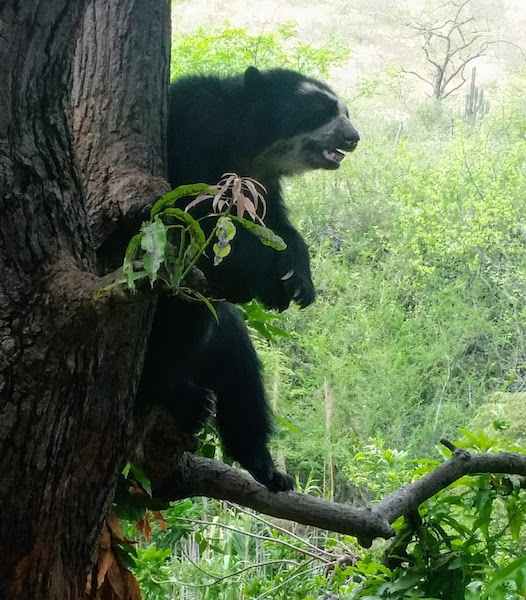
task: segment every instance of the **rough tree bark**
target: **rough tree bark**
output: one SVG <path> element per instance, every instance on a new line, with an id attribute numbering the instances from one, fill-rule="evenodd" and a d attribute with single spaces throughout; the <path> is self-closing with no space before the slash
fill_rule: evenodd
<path id="1" fill-rule="evenodd" d="M 116 476 L 129 454 L 133 437 L 133 401 L 147 333 L 150 302 L 94 304 L 93 295 L 98 286 L 96 249 L 112 225 L 119 204 L 115 178 L 125 183 L 128 203 L 148 188 L 147 205 L 154 190 L 160 191 L 159 178 L 163 171 L 162 78 L 166 77 L 169 7 L 167 0 L 99 3 L 91 7 L 84 35 L 91 35 L 89 19 L 114 17 L 111 54 L 97 55 L 102 46 L 93 45 L 91 52 L 80 53 L 84 72 L 77 71 L 78 92 L 75 117 L 89 150 L 81 156 L 81 165 L 95 182 L 107 180 L 98 197 L 108 196 L 110 217 L 101 225 L 90 185 L 86 187 L 91 206 L 92 227 L 90 231 L 84 194 L 73 153 L 64 80 L 72 60 L 77 29 L 85 8 L 85 1 L 5 0 L 0 8 L 0 471 L 2 479 L 0 490 L 0 599 L 76 599 L 82 596 L 88 571 L 95 557 L 102 524 L 110 505 Z M 106 138 L 91 138 L 90 123 L 101 115 L 82 97 L 82 91 L 99 83 L 98 94 L 127 94 L 141 81 L 142 104 L 111 115 Z M 101 69 L 101 64 L 129 72 L 133 79 L 112 89 L 93 77 L 95 70 L 110 78 L 112 69 Z M 125 158 L 135 167 L 140 163 L 143 185 L 136 185 L 136 195 L 128 194 Z M 130 56 L 130 44 L 139 58 L 132 64 L 123 59 Z M 125 143 L 133 130 L 133 146 Z M 131 34 L 142 27 L 142 36 Z M 110 5 L 117 7 L 112 14 L 107 10 Z"/>
<path id="2" fill-rule="evenodd" d="M 92 235 L 101 259 L 107 264 L 108 242 L 128 242 L 130 227 L 139 226 L 154 201 L 170 189 L 165 180 L 166 94 L 162 93 L 166 88 L 169 76 L 169 5 L 167 1 L 142 2 L 91 0 L 86 11 L 75 54 L 71 98 L 76 150 L 86 197 Z M 121 240 L 119 228 L 123 223 L 127 237 Z M 119 265 L 123 256 L 118 256 Z"/>

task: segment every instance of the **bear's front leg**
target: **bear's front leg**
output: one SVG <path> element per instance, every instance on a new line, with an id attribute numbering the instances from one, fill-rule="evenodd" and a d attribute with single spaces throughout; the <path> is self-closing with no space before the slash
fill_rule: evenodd
<path id="1" fill-rule="evenodd" d="M 277 265 L 279 277 L 287 297 L 292 301 L 296 302 L 301 308 L 305 308 L 313 302 L 315 298 L 315 290 L 311 275 L 310 262 L 310 258 L 307 246 L 303 239 L 297 231 L 291 228 L 285 238 L 287 245 L 287 249 L 278 253 L 277 258 Z"/>

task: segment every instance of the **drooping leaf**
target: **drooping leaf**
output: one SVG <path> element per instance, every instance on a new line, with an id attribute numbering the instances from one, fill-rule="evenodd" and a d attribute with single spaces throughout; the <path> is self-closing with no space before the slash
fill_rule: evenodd
<path id="1" fill-rule="evenodd" d="M 276 416 L 276 420 L 281 424 L 292 432 L 296 434 L 300 433 L 300 430 L 292 423 L 288 420 L 282 416 Z"/>
<path id="2" fill-rule="evenodd" d="M 216 321 L 218 321 L 218 317 L 217 312 L 215 308 L 208 298 L 207 298 L 202 294 L 196 290 L 192 289 L 183 289 L 182 292 L 190 297 L 194 297 L 198 299 L 204 303 L 213 315 Z"/>
<path id="3" fill-rule="evenodd" d="M 152 497 L 152 491 L 151 484 L 148 478 L 142 470 L 134 464 L 130 464 L 129 474 L 128 478 L 132 478 L 139 482 L 148 495 Z"/>
<path id="4" fill-rule="evenodd" d="M 132 237 L 127 247 L 123 263 L 123 271 L 126 283 L 131 291 L 135 291 L 136 289 L 134 276 L 133 263 L 135 259 L 141 243 L 141 234 L 137 234 Z"/>
<path id="5" fill-rule="evenodd" d="M 187 226 L 187 230 L 193 242 L 199 247 L 205 246 L 206 241 L 206 237 L 198 221 L 191 216 L 190 214 L 179 208 L 167 208 L 163 213 L 163 215 L 176 218 L 182 221 Z"/>
<path id="6" fill-rule="evenodd" d="M 228 242 L 224 245 L 220 245 L 220 243 L 215 243 L 213 246 L 214 255 L 214 259 L 213 263 L 215 267 L 220 264 L 224 258 L 230 254 L 231 250 L 231 246 Z"/>
<path id="7" fill-rule="evenodd" d="M 154 220 L 144 225 L 142 229 L 141 246 L 145 253 L 143 259 L 143 263 L 152 287 L 156 279 L 160 267 L 163 263 L 165 258 L 165 252 L 167 236 L 166 233 L 166 227 L 162 221 L 156 216 Z"/>
<path id="8" fill-rule="evenodd" d="M 263 244 L 279 251 L 286 249 L 287 245 L 281 237 L 276 234 L 269 228 L 240 217 L 230 216 L 234 221 L 238 222 L 246 229 L 258 237 Z"/>
<path id="9" fill-rule="evenodd" d="M 409 572 L 399 577 L 396 581 L 392 583 L 389 589 L 390 592 L 396 592 L 408 590 L 412 589 L 422 578 L 422 573 L 417 572 L 413 573 Z"/>
<path id="10" fill-rule="evenodd" d="M 267 192 L 266 188 L 262 184 L 255 180 L 248 178 L 244 178 L 243 183 L 246 187 L 252 198 L 252 199 L 257 211 L 259 204 L 260 200 L 262 205 L 262 210 L 261 219 L 264 220 L 266 213 L 266 202 L 264 196 Z M 261 191 L 258 190 L 256 186 L 260 187 Z"/>
<path id="11" fill-rule="evenodd" d="M 233 224 L 232 219 L 228 216 L 223 216 L 218 219 L 216 229 L 217 242 L 213 245 L 214 257 L 214 267 L 221 263 L 224 258 L 230 254 L 231 250 L 230 241 L 235 237 L 236 231 L 235 225 Z"/>
<path id="12" fill-rule="evenodd" d="M 151 534 L 152 529 L 151 526 L 148 511 L 145 516 L 141 519 L 135 523 L 135 527 L 142 533 L 147 541 L 149 541 Z"/>
<path id="13" fill-rule="evenodd" d="M 179 199 L 183 197 L 197 195 L 208 190 L 215 191 L 215 189 L 208 184 L 199 183 L 201 184 L 193 184 L 180 186 L 169 192 L 159 199 L 153 206 L 151 210 L 151 217 L 152 219 L 161 211 L 174 204 Z"/>
<path id="14" fill-rule="evenodd" d="M 228 243 L 234 238 L 236 233 L 236 229 L 231 217 L 227 216 L 223 216 L 218 219 L 217 224 L 217 233 L 216 233 L 219 243 Z"/>
<path id="15" fill-rule="evenodd" d="M 166 531 L 168 527 L 166 522 L 161 512 L 159 511 L 153 510 L 151 512 L 153 516 L 159 525 L 162 530 Z"/>
<path id="16" fill-rule="evenodd" d="M 499 570 L 497 573 L 489 583 L 484 593 L 481 598 L 481 600 L 492 600 L 495 598 L 495 594 L 500 586 L 506 582 L 512 580 L 524 569 L 526 569 L 526 555 L 509 564 L 504 568 Z"/>
<path id="17" fill-rule="evenodd" d="M 168 242 L 165 249 L 165 269 L 168 275 L 170 288 L 175 291 L 180 283 L 183 270 L 182 265 L 175 247 L 174 245 Z"/>
<path id="18" fill-rule="evenodd" d="M 522 512 L 522 507 L 515 502 L 510 501 L 506 507 L 508 515 L 510 531 L 513 540 L 518 543 L 520 542 L 520 533 L 522 526 L 524 522 L 524 516 Z"/>

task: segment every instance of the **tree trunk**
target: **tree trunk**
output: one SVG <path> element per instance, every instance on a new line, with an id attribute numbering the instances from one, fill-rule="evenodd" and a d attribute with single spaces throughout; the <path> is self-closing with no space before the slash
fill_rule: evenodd
<path id="1" fill-rule="evenodd" d="M 116 304 L 93 300 L 99 285 L 96 248 L 115 230 L 119 218 L 132 206 L 139 214 L 163 186 L 163 84 L 166 76 L 169 8 L 167 0 L 116 0 L 95 3 L 88 10 L 75 68 L 74 121 L 82 139 L 74 147 L 68 121 L 68 97 L 64 79 L 72 59 L 77 30 L 85 8 L 85 1 L 49 0 L 4 0 L 0 9 L 0 457 L 0 599 L 77 599 L 82 596 L 118 473 L 129 456 L 133 439 L 133 402 L 149 325 L 150 301 Z M 142 185 L 129 195 L 130 178 L 125 173 L 140 162 Z M 73 148 L 79 150 L 80 177 Z M 119 202 L 117 188 L 124 178 Z M 106 202 L 110 218 L 104 218 Z"/>
<path id="2" fill-rule="evenodd" d="M 166 124 L 167 100 L 165 92 L 169 77 L 169 0 L 114 1 L 91 0 L 85 16 L 75 55 L 71 98 L 76 151 L 85 190 L 92 235 L 104 264 L 108 264 L 107 251 L 111 249 L 118 251 L 117 266 L 122 265 L 122 247 L 137 230 L 154 201 L 170 189 L 165 180 Z M 117 241 L 121 247 L 115 248 Z"/>

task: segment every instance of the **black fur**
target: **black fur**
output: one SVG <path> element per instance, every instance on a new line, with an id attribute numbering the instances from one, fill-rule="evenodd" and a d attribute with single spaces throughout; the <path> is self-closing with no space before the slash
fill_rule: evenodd
<path id="1" fill-rule="evenodd" d="M 290 222 L 282 198 L 280 177 L 318 168 L 336 169 L 343 155 L 338 150 L 353 150 L 360 138 L 348 119 L 347 110 L 326 85 L 292 71 L 278 70 L 262 72 L 250 67 L 243 75 L 231 78 L 191 77 L 172 83 L 170 90 L 168 137 L 169 180 L 173 186 L 201 182 L 215 184 L 226 171 L 251 177 L 261 182 L 267 189 L 267 225 L 287 242 L 287 249 L 279 252 L 263 245 L 255 236 L 239 227 L 232 243 L 232 253 L 216 268 L 206 257 L 200 265 L 215 296 L 234 302 L 245 302 L 257 297 L 266 307 L 284 310 L 293 300 L 303 308 L 315 300 L 307 246 Z M 205 305 L 185 302 L 175 297 L 161 297 L 156 312 L 140 387 L 140 397 L 163 404 L 173 412 L 180 426 L 192 433 L 206 420 L 215 397 L 217 423 L 225 450 L 258 480 L 274 491 L 293 489 L 292 479 L 276 470 L 267 446 L 272 427 L 258 360 L 244 323 L 233 306 L 226 302 L 214 303 L 219 319 L 218 323 Z M 213 218 L 201 221 L 203 227 L 214 227 Z M 200 204 L 197 217 L 211 210 Z"/>

